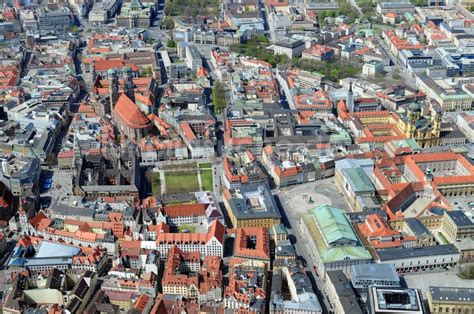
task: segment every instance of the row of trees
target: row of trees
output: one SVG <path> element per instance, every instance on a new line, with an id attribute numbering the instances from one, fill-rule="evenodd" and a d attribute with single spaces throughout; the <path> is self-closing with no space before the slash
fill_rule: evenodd
<path id="1" fill-rule="evenodd" d="M 334 62 L 321 62 L 308 59 L 299 58 L 301 59 L 296 59 L 291 62 L 295 66 L 302 69 L 313 72 L 317 72 L 323 75 L 327 79 L 333 81 L 337 81 L 344 78 L 349 77 L 353 77 L 357 75 L 361 72 L 361 66 L 350 63 L 348 61 L 338 60 Z"/>
<path id="2" fill-rule="evenodd" d="M 166 0 L 165 5 L 164 11 L 166 16 L 183 16 L 194 17 L 204 15 L 214 15 L 217 13 L 219 2 L 219 0 Z"/>
<path id="3" fill-rule="evenodd" d="M 219 81 L 216 81 L 213 87 L 212 92 L 212 100 L 214 107 L 214 113 L 219 114 L 227 107 L 227 103 L 225 91 L 223 84 Z"/>
<path id="4" fill-rule="evenodd" d="M 342 78 L 355 76 L 361 72 L 361 67 L 346 61 L 338 60 L 332 63 L 326 62 L 320 62 L 307 59 L 294 59 L 290 60 L 286 55 L 274 55 L 273 51 L 266 50 L 266 47 L 270 45 L 268 38 L 264 36 L 256 36 L 256 37 L 243 44 L 232 47 L 231 48 L 234 52 L 256 58 L 269 63 L 274 67 L 278 65 L 291 65 L 310 71 L 315 71 L 321 73 L 328 79 L 332 81 L 337 81 Z"/>

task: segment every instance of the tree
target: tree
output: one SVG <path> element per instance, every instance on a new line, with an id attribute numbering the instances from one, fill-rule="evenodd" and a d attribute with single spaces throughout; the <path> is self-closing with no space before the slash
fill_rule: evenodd
<path id="1" fill-rule="evenodd" d="M 57 165 L 58 163 L 57 155 L 53 153 L 52 153 L 47 156 L 46 163 L 49 167 L 53 167 Z"/>
<path id="2" fill-rule="evenodd" d="M 401 71 L 397 68 L 395 68 L 392 73 L 392 77 L 394 80 L 398 80 L 401 79 L 400 72 Z"/>
<path id="3" fill-rule="evenodd" d="M 176 48 L 176 42 L 174 40 L 170 39 L 166 42 L 168 43 L 165 45 L 169 48 Z"/>
<path id="4" fill-rule="evenodd" d="M 220 114 L 224 108 L 225 109 L 227 106 L 227 104 L 225 90 L 223 85 L 220 81 L 216 81 L 216 82 L 213 87 L 212 92 L 212 101 L 214 106 L 214 110 L 216 114 Z"/>
<path id="5" fill-rule="evenodd" d="M 146 77 L 151 77 L 153 74 L 152 68 L 151 67 L 147 67 L 141 71 L 141 76 Z"/>
<path id="6" fill-rule="evenodd" d="M 171 16 L 166 16 L 163 21 L 162 24 L 163 27 L 169 30 L 170 30 L 174 29 L 175 25 L 174 20 Z"/>

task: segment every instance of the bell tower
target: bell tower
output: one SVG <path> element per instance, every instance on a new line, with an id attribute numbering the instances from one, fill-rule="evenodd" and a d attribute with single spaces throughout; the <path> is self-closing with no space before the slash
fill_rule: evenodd
<path id="1" fill-rule="evenodd" d="M 133 74 L 132 69 L 129 67 L 125 67 L 123 68 L 124 86 L 124 93 L 133 101 L 135 101 L 134 95 L 134 91 Z"/>
<path id="2" fill-rule="evenodd" d="M 114 107 L 119 97 L 118 82 L 118 78 L 117 71 L 114 69 L 109 69 L 108 71 L 109 91 L 109 99 L 110 97 L 109 108 L 108 113 L 112 113 Z"/>

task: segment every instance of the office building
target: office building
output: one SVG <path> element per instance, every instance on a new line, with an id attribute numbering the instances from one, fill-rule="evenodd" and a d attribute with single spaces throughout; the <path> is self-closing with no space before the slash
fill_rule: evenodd
<path id="1" fill-rule="evenodd" d="M 424 314 L 422 297 L 419 291 L 415 289 L 405 288 L 384 288 L 372 287 L 369 289 L 368 300 L 368 314 L 381 314 L 385 313 L 390 314 L 401 314 L 405 313 L 416 314 Z"/>

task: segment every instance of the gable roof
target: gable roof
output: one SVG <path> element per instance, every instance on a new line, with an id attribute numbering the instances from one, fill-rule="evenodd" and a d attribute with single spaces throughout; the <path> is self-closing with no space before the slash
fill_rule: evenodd
<path id="1" fill-rule="evenodd" d="M 148 128 L 150 125 L 150 121 L 136 105 L 126 94 L 122 94 L 119 98 L 114 108 L 114 111 L 121 120 L 130 127 L 135 129 L 139 129 Z"/>
<path id="2" fill-rule="evenodd" d="M 353 230 L 347 218 L 344 214 L 342 210 L 328 205 L 322 205 L 313 209 L 312 213 L 319 227 L 321 233 L 325 239 L 328 244 L 330 244 L 342 239 L 346 239 L 358 242 L 358 239 Z"/>

